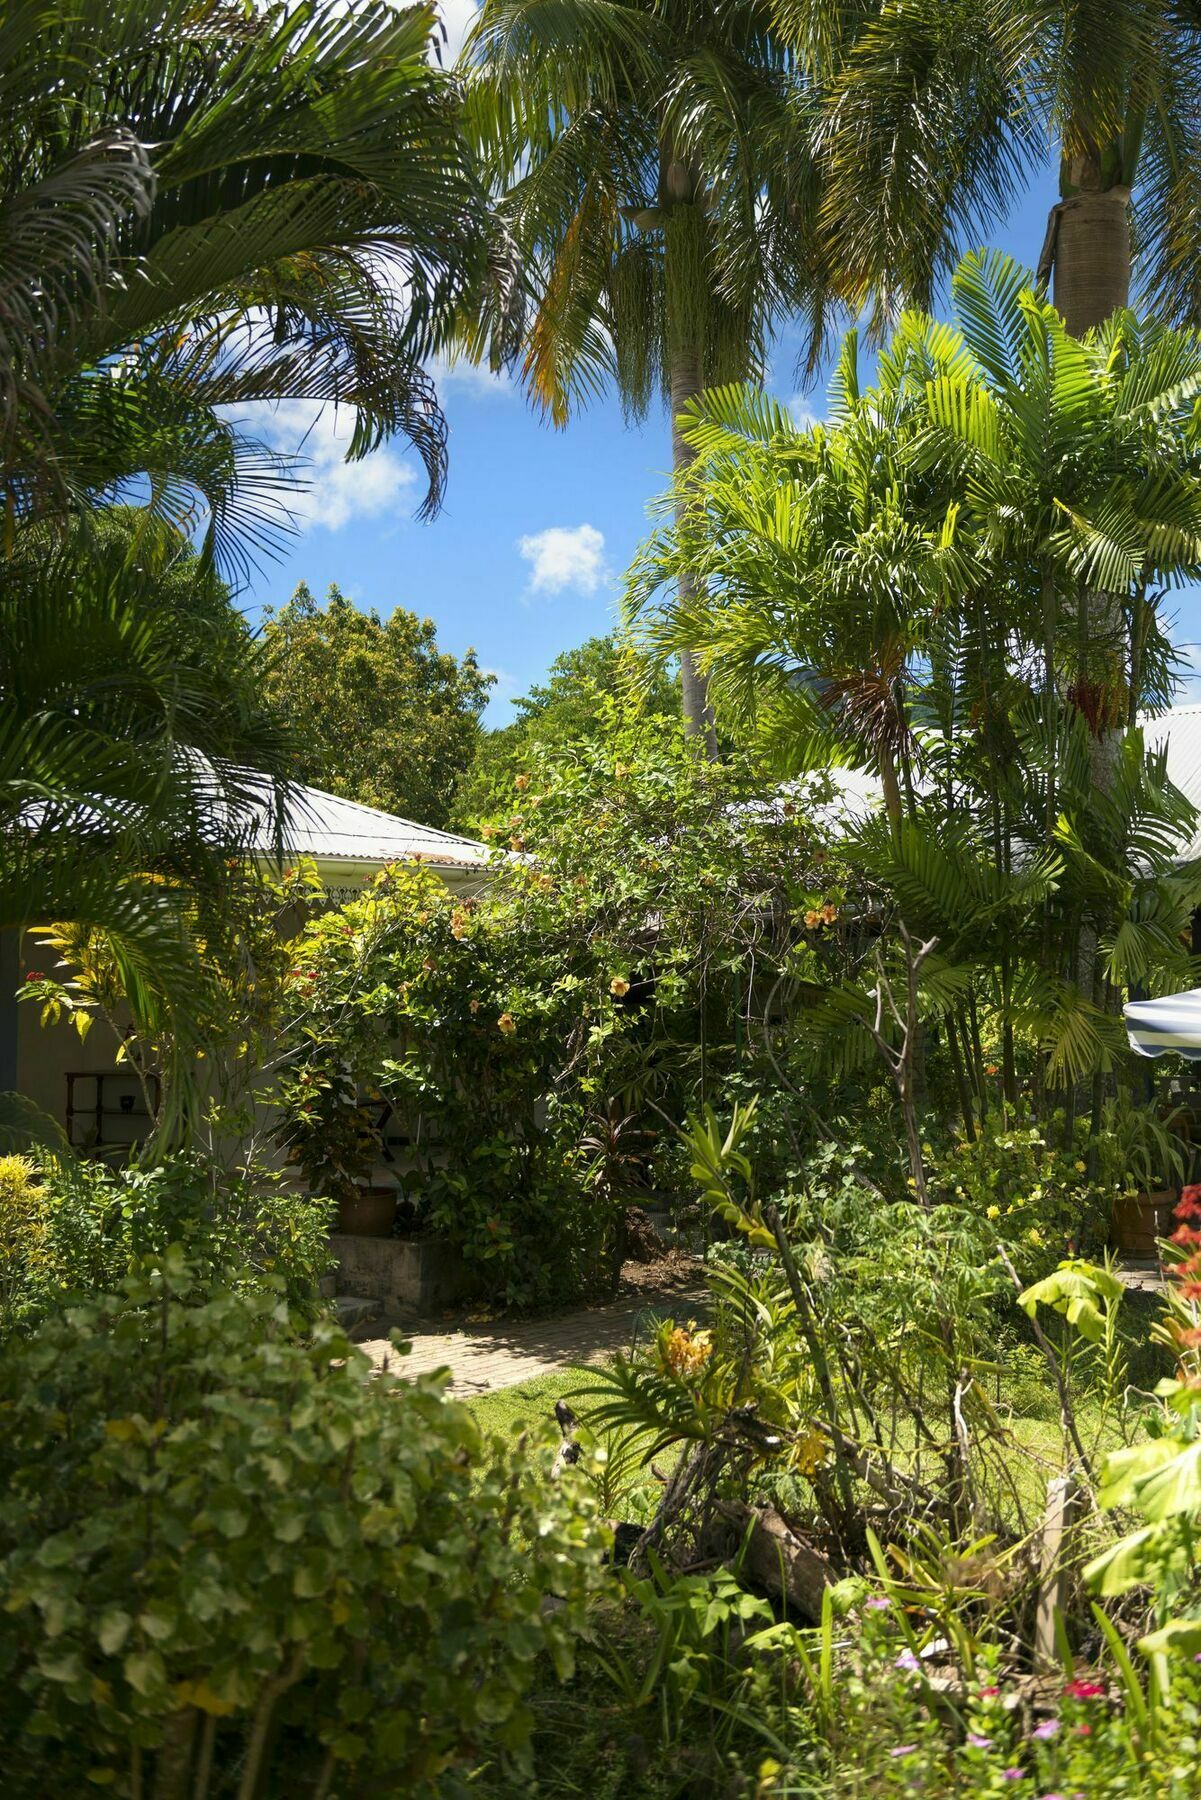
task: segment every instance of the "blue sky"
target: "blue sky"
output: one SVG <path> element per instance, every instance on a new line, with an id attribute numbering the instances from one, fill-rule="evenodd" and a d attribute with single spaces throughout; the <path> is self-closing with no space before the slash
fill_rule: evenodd
<path id="1" fill-rule="evenodd" d="M 513 716 L 511 701 L 542 676 L 555 655 L 614 624 L 622 573 L 648 528 L 648 508 L 665 487 L 670 458 L 668 420 L 662 412 L 631 430 L 613 400 L 591 407 L 561 432 L 542 421 L 512 384 L 476 370 L 440 371 L 437 384 L 450 427 L 450 477 L 445 507 L 434 521 L 420 524 L 413 515 L 423 491 L 417 459 L 398 442 L 355 465 L 342 464 L 338 425 L 328 414 L 313 424 L 310 408 L 282 408 L 270 425 L 271 441 L 284 450 L 304 441 L 311 487 L 296 509 L 307 516 L 281 558 L 257 573 L 242 601 L 254 615 L 262 605 L 282 603 L 301 579 L 319 596 L 333 581 L 357 604 L 386 614 L 399 604 L 434 620 L 442 646 L 461 655 L 469 646 L 497 679 L 486 722 L 501 726 Z M 982 237 L 1033 265 L 1041 247 L 1048 210 L 1057 196 L 1051 163 L 1020 201 Z M 801 395 L 796 374 L 797 340 L 785 335 L 773 351 L 770 387 L 780 398 L 821 415 L 825 382 Z M 1201 596 L 1192 593 L 1178 604 L 1180 639 L 1201 639 Z"/>

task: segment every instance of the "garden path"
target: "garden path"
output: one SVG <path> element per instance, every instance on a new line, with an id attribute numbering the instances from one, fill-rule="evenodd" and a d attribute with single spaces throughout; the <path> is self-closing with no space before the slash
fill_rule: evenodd
<path id="1" fill-rule="evenodd" d="M 612 1302 L 533 1319 L 462 1317 L 440 1329 L 432 1329 L 432 1321 L 385 1315 L 363 1327 L 359 1345 L 378 1364 L 408 1377 L 445 1367 L 451 1371 L 451 1387 L 457 1397 L 467 1398 L 510 1386 L 584 1362 L 596 1362 L 645 1339 L 658 1320 L 668 1315 L 685 1320 L 696 1316 L 705 1301 L 699 1266 L 681 1257 L 637 1272 L 629 1264 L 617 1296 Z M 395 1328 L 412 1344 L 408 1355 L 397 1358 L 387 1333 Z"/>

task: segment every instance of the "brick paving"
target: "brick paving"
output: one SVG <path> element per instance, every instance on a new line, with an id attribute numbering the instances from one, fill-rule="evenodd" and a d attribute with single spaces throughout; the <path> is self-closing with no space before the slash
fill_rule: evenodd
<path id="1" fill-rule="evenodd" d="M 531 1320 L 461 1320 L 444 1330 L 431 1329 L 431 1322 L 385 1316 L 364 1327 L 359 1346 L 379 1365 L 405 1375 L 415 1375 L 445 1367 L 451 1370 L 453 1392 L 464 1398 L 511 1386 L 581 1363 L 600 1361 L 645 1339 L 658 1320 L 669 1315 L 683 1320 L 696 1316 L 704 1299 L 699 1280 L 676 1281 L 669 1287 L 621 1294 L 613 1303 Z M 397 1358 L 386 1334 L 396 1327 L 412 1345 L 409 1355 Z"/>

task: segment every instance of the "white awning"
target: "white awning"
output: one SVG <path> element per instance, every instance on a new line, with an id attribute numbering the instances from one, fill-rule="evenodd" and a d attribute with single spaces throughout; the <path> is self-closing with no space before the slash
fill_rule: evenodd
<path id="1" fill-rule="evenodd" d="M 1158 999 L 1127 1003 L 1123 1009 L 1131 1047 L 1140 1055 L 1153 1058 L 1169 1054 L 1177 1054 L 1189 1060 L 1201 1060 L 1201 988 Z"/>

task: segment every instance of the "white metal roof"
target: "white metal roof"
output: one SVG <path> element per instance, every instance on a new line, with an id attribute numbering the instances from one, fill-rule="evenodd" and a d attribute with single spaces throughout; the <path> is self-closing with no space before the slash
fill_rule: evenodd
<path id="1" fill-rule="evenodd" d="M 417 857 L 435 867 L 485 870 L 491 857 L 486 845 L 456 834 L 439 830 L 312 787 L 299 786 L 289 807 L 285 834 L 287 855 L 311 857 L 319 863 L 357 863 L 376 867 Z M 265 815 L 255 846 L 262 855 L 270 855 L 274 847 Z"/>
<path id="2" fill-rule="evenodd" d="M 1167 746 L 1167 775 L 1201 813 L 1201 703 L 1180 705 L 1157 717 L 1142 716 L 1139 721 L 1147 750 Z M 877 777 L 867 772 L 833 767 L 828 773 L 835 789 L 832 801 L 815 809 L 816 816 L 835 832 L 853 826 L 883 806 L 883 790 Z M 1181 859 L 1201 856 L 1201 818 L 1196 834 L 1180 851 Z M 787 785 L 782 797 L 802 797 L 805 790 L 806 777 Z"/>
<path id="3" fill-rule="evenodd" d="M 1168 777 L 1197 808 L 1201 811 L 1201 703 L 1174 707 L 1158 718 L 1141 720 L 1146 748 L 1159 749 L 1166 744 Z M 1201 821 L 1188 846 L 1181 849 L 1182 858 L 1201 856 Z"/>

